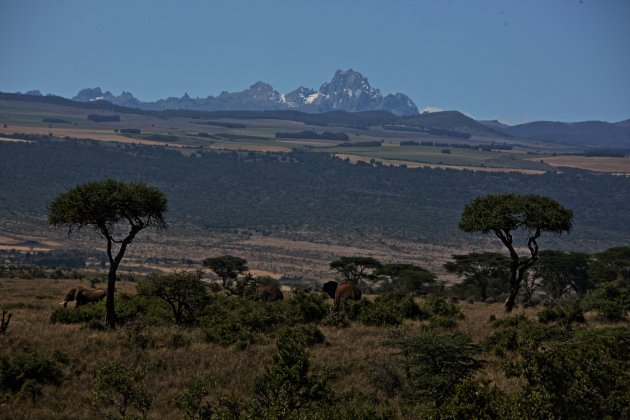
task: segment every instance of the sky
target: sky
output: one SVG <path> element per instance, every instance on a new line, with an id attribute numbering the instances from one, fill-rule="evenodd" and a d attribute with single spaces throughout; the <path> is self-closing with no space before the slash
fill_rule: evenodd
<path id="1" fill-rule="evenodd" d="M 284 94 L 300 86 L 315 88 L 330 80 L 336 69 L 353 69 L 360 72 L 384 94 L 399 92 L 407 94 L 420 109 L 458 110 L 479 119 L 496 119 L 512 124 L 538 120 L 572 121 L 599 120 L 614 122 L 630 118 L 630 0 L 495 0 L 433 0 L 429 1 L 383 0 L 235 0 L 215 1 L 107 0 L 0 0 L 0 92 L 37 90 L 71 98 L 82 88 L 99 86 L 117 95 L 125 90 L 146 101 L 189 93 L 193 97 L 217 96 L 221 91 L 241 91 L 261 79 Z"/>

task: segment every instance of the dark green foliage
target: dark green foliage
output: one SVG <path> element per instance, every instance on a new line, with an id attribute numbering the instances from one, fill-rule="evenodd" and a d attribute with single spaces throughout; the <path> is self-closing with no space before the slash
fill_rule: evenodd
<path id="1" fill-rule="evenodd" d="M 141 130 L 140 129 L 132 128 L 121 128 L 123 129 L 119 129 L 119 133 L 122 134 L 141 134 Z"/>
<path id="2" fill-rule="evenodd" d="M 295 290 L 291 299 L 288 299 L 279 304 L 285 308 L 286 314 L 286 318 L 292 322 L 297 323 L 314 323 L 319 322 L 325 318 L 330 311 L 330 306 L 326 303 L 325 298 L 321 293 L 307 292 L 300 290 Z"/>
<path id="3" fill-rule="evenodd" d="M 377 260 L 371 257 L 360 257 L 341 257 L 329 264 L 331 270 L 335 270 L 345 281 L 355 284 L 355 285 L 362 281 L 371 280 L 375 279 L 373 271 L 381 267 L 381 263 Z"/>
<path id="4" fill-rule="evenodd" d="M 544 417 L 588 419 L 599 418 L 626 418 L 630 413 L 628 402 L 630 391 L 630 332 L 626 327 L 577 331 L 571 339 L 547 341 L 544 346 L 535 345 L 524 347 L 521 353 L 523 361 L 515 363 L 510 373 L 524 377 L 527 383 L 522 396 L 525 403 L 519 405 L 529 411 L 527 401 L 533 398 L 545 413 Z"/>
<path id="5" fill-rule="evenodd" d="M 404 319 L 426 319 L 429 315 L 416 304 L 411 294 L 400 291 L 395 291 L 377 297 L 373 302 L 366 299 L 355 301 L 348 300 L 344 302 L 343 311 L 349 320 L 355 320 L 367 325 L 381 326 L 384 325 L 400 325 Z"/>
<path id="6" fill-rule="evenodd" d="M 506 394 L 488 382 L 477 381 L 471 379 L 467 379 L 455 387 L 453 394 L 441 408 L 440 413 L 440 418 L 447 419 L 466 419 L 491 420 L 512 417 L 509 415 L 510 401 Z"/>
<path id="7" fill-rule="evenodd" d="M 109 115 L 93 114 L 89 114 L 88 116 L 87 114 L 87 119 L 94 122 L 113 122 L 120 121 L 120 119 L 119 115 Z"/>
<path id="8" fill-rule="evenodd" d="M 539 322 L 546 324 L 550 322 L 555 322 L 559 325 L 568 329 L 570 329 L 574 323 L 584 323 L 585 321 L 583 310 L 579 302 L 569 305 L 552 307 L 546 308 L 539 312 L 538 315 Z"/>
<path id="9" fill-rule="evenodd" d="M 265 417 L 285 417 L 297 414 L 295 410 L 331 401 L 331 392 L 327 388 L 327 378 L 314 376 L 310 371 L 310 366 L 303 335 L 293 330 L 285 330 L 279 334 L 277 341 L 277 352 L 274 356 L 272 365 L 265 373 L 257 378 L 255 386 L 255 393 L 259 404 Z"/>
<path id="10" fill-rule="evenodd" d="M 587 296 L 584 301 L 584 306 L 588 309 L 596 311 L 600 319 L 610 322 L 618 322 L 624 320 L 628 311 L 630 311 L 630 283 L 623 280 L 618 280 L 604 283 L 598 287 Z"/>
<path id="11" fill-rule="evenodd" d="M 13 393 L 18 393 L 21 391 L 29 392 L 27 388 L 33 390 L 39 386 L 49 384 L 57 386 L 61 385 L 63 378 L 63 374 L 57 359 L 43 354 L 39 351 L 35 349 L 26 347 L 17 352 L 12 354 L 0 356 L 0 395 L 2 391 Z"/>
<path id="12" fill-rule="evenodd" d="M 410 240 L 427 237 L 440 244 L 468 243 L 470 238 L 457 236 L 457 225 L 463 206 L 476 195 L 512 191 L 545 194 L 574 209 L 581 228 L 562 240 L 575 244 L 584 239 L 624 243 L 630 235 L 630 213 L 626 210 L 630 197 L 630 186 L 625 178 L 572 170 L 535 176 L 515 173 L 502 174 L 438 169 L 409 169 L 386 166 L 357 166 L 326 154 L 299 151 L 287 154 L 205 151 L 193 158 L 176 151 L 155 146 L 111 144 L 86 140 L 42 140 L 41 136 L 19 137 L 36 141 L 32 143 L 0 142 L 0 189 L 6 198 L 0 216 L 14 219 L 16 214 L 40 214 L 49 202 L 67 186 L 116 174 L 125 179 L 143 179 L 168 194 L 172 219 L 196 221 L 206 230 L 240 229 L 294 236 L 306 225 L 328 232 L 336 232 L 336 237 L 354 237 L 358 233 Z M 212 190 L 212 199 L 199 200 Z"/>
<path id="13" fill-rule="evenodd" d="M 148 410 L 152 407 L 152 398 L 142 387 L 137 384 L 139 379 L 138 374 L 128 367 L 120 363 L 114 362 L 105 365 L 97 369 L 95 376 L 94 389 L 89 401 L 91 407 L 95 413 L 111 418 L 125 417 L 128 413 L 128 408 L 138 412 L 142 418 L 146 418 Z"/>
<path id="14" fill-rule="evenodd" d="M 603 283 L 615 280 L 622 280 L 630 284 L 630 247 L 615 247 L 594 255 L 593 260 L 589 267 L 589 274 L 596 283 Z"/>
<path id="15" fill-rule="evenodd" d="M 61 307 L 57 309 L 51 314 L 50 321 L 52 323 L 72 324 L 73 323 L 86 323 L 93 320 L 98 321 L 104 320 L 105 310 L 105 306 L 104 302 L 100 302 L 93 304 L 85 305 L 78 308 L 67 308 Z"/>
<path id="16" fill-rule="evenodd" d="M 144 139 L 163 142 L 177 142 L 179 141 L 179 137 L 174 135 L 162 134 L 150 134 L 142 136 Z"/>
<path id="17" fill-rule="evenodd" d="M 463 318 L 463 314 L 457 305 L 447 302 L 445 298 L 434 296 L 428 296 L 422 306 L 422 309 L 431 316 L 437 316 L 454 319 L 459 319 Z"/>
<path id="18" fill-rule="evenodd" d="M 121 294 L 118 299 L 118 303 L 116 313 L 116 321 L 118 325 L 123 325 L 140 317 L 149 324 L 155 325 L 165 323 L 172 322 L 172 313 L 170 313 L 170 309 L 164 302 L 157 298 L 130 294 Z M 88 328 L 94 328 L 98 329 L 98 324 L 103 322 L 105 317 L 105 302 L 99 302 L 97 303 L 85 305 L 78 308 L 58 308 L 51 314 L 50 323 L 57 323 L 68 324 L 79 323 L 89 324 Z"/>
<path id="19" fill-rule="evenodd" d="M 203 266 L 209 268 L 217 274 L 222 280 L 224 287 L 227 287 L 229 282 L 236 280 L 238 275 L 243 273 L 248 270 L 247 261 L 239 257 L 228 255 L 223 256 L 207 258 L 203 261 Z"/>
<path id="20" fill-rule="evenodd" d="M 479 352 L 478 348 L 467 335 L 460 333 L 441 333 L 434 330 L 425 328 L 416 336 L 408 337 L 400 340 L 395 344 L 402 350 L 403 360 L 403 367 L 406 375 L 403 385 L 403 395 L 411 401 L 422 402 L 433 402 L 437 407 L 448 399 L 457 385 L 482 367 L 483 363 L 473 357 Z"/>
<path id="21" fill-rule="evenodd" d="M 509 271 L 510 259 L 502 254 L 491 252 L 485 252 L 483 253 L 472 253 L 464 255 L 452 255 L 453 260 L 444 264 L 444 268 L 450 273 L 454 273 L 464 277 L 464 281 L 456 285 L 455 289 L 464 289 L 471 286 L 475 289 L 480 299 L 483 300 L 490 296 L 495 297 L 501 293 L 505 292 L 509 275 Z"/>
<path id="22" fill-rule="evenodd" d="M 265 304 L 242 298 L 222 295 L 213 295 L 208 305 L 210 309 L 206 315 L 200 320 L 204 337 L 207 341 L 216 343 L 226 347 L 236 343 L 238 349 L 243 349 L 261 339 L 260 333 L 269 332 L 274 327 L 285 321 L 282 311 L 277 309 L 275 304 Z"/>
<path id="23" fill-rule="evenodd" d="M 564 252 L 558 251 L 544 250 L 539 252 L 539 260 L 533 268 L 533 277 L 542 279 L 542 286 L 546 293 L 550 294 L 554 298 L 558 298 L 564 294 L 567 290 L 572 290 L 579 295 L 583 295 L 592 289 L 594 285 L 588 274 L 590 258 L 588 254 L 576 252 Z"/>
<path id="24" fill-rule="evenodd" d="M 162 300 L 170 307 L 175 323 L 179 325 L 194 325 L 204 310 L 209 298 L 206 285 L 201 279 L 202 275 L 201 271 L 180 271 L 172 274 L 158 275 L 151 275 L 141 281 L 138 285 L 138 294 L 146 296 L 153 296 Z"/>
<path id="25" fill-rule="evenodd" d="M 430 286 L 435 282 L 435 275 L 431 272 L 423 268 L 410 264 L 386 264 L 374 271 L 374 275 L 385 279 L 386 283 L 379 287 L 379 293 L 385 293 L 397 290 L 419 294 L 426 294 Z"/>
<path id="26" fill-rule="evenodd" d="M 517 316 L 495 321 L 493 323 L 493 327 L 498 328 L 496 332 L 485 339 L 482 344 L 485 351 L 493 351 L 497 356 L 502 356 L 507 352 L 513 353 L 519 351 L 528 346 L 534 346 L 546 341 L 553 339 L 561 339 L 570 335 L 566 328 L 562 328 L 558 326 L 548 326 L 535 323 L 522 316 Z"/>
<path id="27" fill-rule="evenodd" d="M 306 131 L 294 132 L 278 132 L 275 134 L 275 138 L 281 138 L 304 139 L 320 139 L 327 140 L 348 141 L 349 139 L 348 134 L 341 132 L 330 132 L 326 131 L 319 133 L 313 130 L 304 130 Z"/>
<path id="28" fill-rule="evenodd" d="M 188 390 L 174 398 L 172 403 L 175 408 L 183 413 L 186 420 L 200 420 L 212 418 L 213 411 L 210 402 L 206 400 L 209 395 L 209 388 L 202 383 L 195 383 Z"/>

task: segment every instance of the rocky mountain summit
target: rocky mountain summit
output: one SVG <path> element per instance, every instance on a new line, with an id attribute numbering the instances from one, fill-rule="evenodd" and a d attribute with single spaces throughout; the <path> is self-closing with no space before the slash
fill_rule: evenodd
<path id="1" fill-rule="evenodd" d="M 186 93 L 181 98 L 171 97 L 152 102 L 142 102 L 127 91 L 117 96 L 108 91 L 103 92 L 100 87 L 83 89 L 72 100 L 86 102 L 98 100 L 105 100 L 113 104 L 149 110 L 188 109 L 211 111 L 234 110 L 271 110 L 294 109 L 300 111 L 316 113 L 337 110 L 352 112 L 379 110 L 388 111 L 398 115 L 411 115 L 418 114 L 418 109 L 409 97 L 401 93 L 390 94 L 383 96 L 380 90 L 372 87 L 361 73 L 350 69 L 346 71 L 338 70 L 330 82 L 323 83 L 318 91 L 303 86 L 283 96 L 270 85 L 260 81 L 240 92 L 221 92 L 217 97 L 192 98 Z"/>

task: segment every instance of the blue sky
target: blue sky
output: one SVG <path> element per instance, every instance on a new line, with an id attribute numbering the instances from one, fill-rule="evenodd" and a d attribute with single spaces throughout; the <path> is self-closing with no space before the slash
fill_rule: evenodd
<path id="1" fill-rule="evenodd" d="M 0 0 L 0 92 L 36 90 L 71 97 L 81 88 L 98 86 L 118 94 L 125 89 L 144 101 L 187 93 L 200 97 L 244 89 L 259 80 L 267 82 L 284 94 L 301 85 L 316 88 L 331 78 L 335 70 L 352 68 L 366 75 L 372 85 L 385 93 L 401 92 L 409 95 L 419 108 L 457 109 L 480 119 L 499 119 L 513 123 L 540 120 L 596 120 L 617 121 L 630 118 L 630 0 L 478 1 L 469 0 L 397 1 L 310 1 L 294 0 L 166 1 L 152 0 L 100 1 Z"/>

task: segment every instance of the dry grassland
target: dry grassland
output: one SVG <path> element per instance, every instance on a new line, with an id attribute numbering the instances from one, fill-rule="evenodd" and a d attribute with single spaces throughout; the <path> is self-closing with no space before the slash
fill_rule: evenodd
<path id="1" fill-rule="evenodd" d="M 144 349 L 133 345 L 134 330 L 132 326 L 120 328 L 114 332 L 96 331 L 83 329 L 78 325 L 51 324 L 48 319 L 70 287 L 90 285 L 74 280 L 34 280 L 0 279 L 0 308 L 14 313 L 7 335 L 0 336 L 0 355 L 10 354 L 26 345 L 32 346 L 49 355 L 56 351 L 66 353 L 71 360 L 61 387 L 45 387 L 44 395 L 39 402 L 19 401 L 21 409 L 18 413 L 15 405 L 0 405 L 0 417 L 7 418 L 92 418 L 86 402 L 93 385 L 96 367 L 113 360 L 137 367 L 145 374 L 141 383 L 155 398 L 152 415 L 162 418 L 179 418 L 170 404 L 173 398 L 197 381 L 204 381 L 209 385 L 213 396 L 230 394 L 250 396 L 254 380 L 270 364 L 275 348 L 273 337 L 268 337 L 261 343 L 240 351 L 232 347 L 225 348 L 203 341 L 198 331 L 169 326 L 145 328 L 141 331 L 153 344 Z M 337 391 L 378 392 L 375 387 L 374 366 L 396 357 L 396 350 L 384 344 L 387 340 L 418 330 L 422 322 L 408 322 L 400 327 L 371 327 L 355 324 L 348 328 L 320 327 L 326 338 L 326 345 L 317 345 L 309 350 L 313 368 L 331 370 L 337 376 L 332 385 Z M 459 329 L 472 335 L 476 341 L 483 339 L 491 331 L 487 321 L 490 315 L 503 316 L 501 304 L 461 304 L 467 318 L 461 322 Z M 489 365 L 485 371 L 502 386 L 511 386 L 501 376 L 498 366 Z M 181 334 L 189 343 L 186 347 L 176 348 L 169 344 L 174 334 Z M 118 292 L 133 292 L 136 284 L 118 281 Z"/>
<path id="2" fill-rule="evenodd" d="M 615 174 L 630 174 L 630 157 L 601 157 L 593 156 L 589 157 L 585 156 L 558 156 L 554 157 L 548 157 L 543 159 L 544 162 L 555 167 L 570 167 L 584 169 L 597 172 L 603 172 Z"/>

